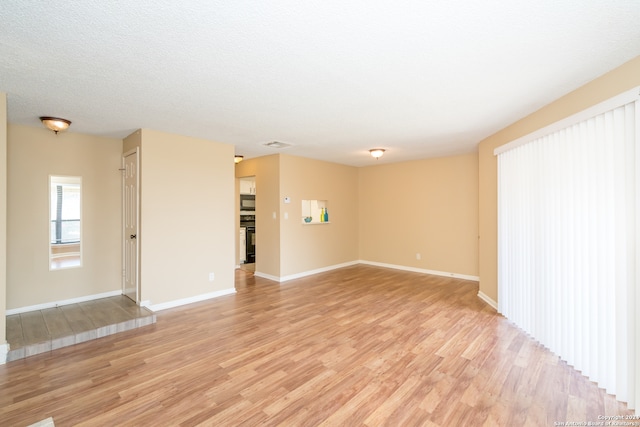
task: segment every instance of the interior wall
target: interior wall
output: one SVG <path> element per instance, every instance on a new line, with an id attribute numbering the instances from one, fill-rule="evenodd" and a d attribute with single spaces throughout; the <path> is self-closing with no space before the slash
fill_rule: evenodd
<path id="1" fill-rule="evenodd" d="M 280 180 L 280 154 L 266 156 L 245 160 L 235 165 L 235 178 L 255 176 L 256 186 L 256 264 L 255 268 L 257 273 L 273 277 L 280 277 L 280 239 L 279 202 Z M 238 231 L 239 220 L 236 220 L 234 230 Z M 235 206 L 239 206 L 239 198 L 236 198 Z M 239 213 L 239 208 L 235 208 L 236 217 Z M 275 212 L 276 217 L 272 216 Z"/>
<path id="2" fill-rule="evenodd" d="M 140 247 L 141 299 L 151 305 L 156 305 L 227 290 L 234 289 L 234 223 L 234 147 L 230 145 L 146 129 L 141 129 L 141 208 Z M 214 281 L 209 280 L 210 273 L 214 273 Z"/>
<path id="3" fill-rule="evenodd" d="M 121 290 L 121 280 L 121 166 L 122 140 L 92 136 L 70 132 L 55 134 L 50 130 L 17 125 L 9 125 L 7 143 L 8 169 L 7 208 L 7 310 Z M 82 267 L 49 271 L 49 175 L 82 176 Z"/>
<path id="4" fill-rule="evenodd" d="M 139 149 L 141 147 L 142 131 L 138 129 L 123 140 L 123 154 L 137 148 Z M 140 170 L 140 160 L 139 158 L 139 163 L 138 165 Z"/>
<path id="5" fill-rule="evenodd" d="M 477 277 L 478 270 L 478 154 L 472 154 L 364 167 L 359 169 L 359 251 L 361 260 Z"/>
<path id="6" fill-rule="evenodd" d="M 358 168 L 295 156 L 280 154 L 280 191 L 279 204 L 281 236 L 281 267 L 280 276 L 288 276 L 324 268 L 358 260 Z M 329 217 L 329 224 L 302 225 L 302 200 L 326 200 Z M 285 197 L 289 197 L 290 203 L 283 202 Z"/>
<path id="7" fill-rule="evenodd" d="M 480 291 L 490 298 L 497 302 L 497 165 L 497 159 L 493 154 L 494 149 L 511 141 L 549 125 L 634 87 L 640 85 L 640 56 L 559 99 L 480 142 L 479 147 L 479 187 L 480 191 L 479 208 L 479 224 L 480 232 L 479 249 Z"/>
<path id="8" fill-rule="evenodd" d="M 6 318 L 5 313 L 6 309 L 7 281 L 6 269 L 7 257 L 7 237 L 6 233 L 7 229 L 7 131 L 7 98 L 5 93 L 0 92 L 0 363 L 4 363 L 3 349 L 6 342 Z"/>

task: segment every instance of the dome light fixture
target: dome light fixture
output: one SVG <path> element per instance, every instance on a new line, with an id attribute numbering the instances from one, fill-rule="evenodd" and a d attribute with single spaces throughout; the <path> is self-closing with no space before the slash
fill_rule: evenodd
<path id="1" fill-rule="evenodd" d="M 380 148 L 376 148 L 374 149 L 370 149 L 369 151 L 372 157 L 373 157 L 377 160 L 379 158 L 384 154 L 385 150 L 385 149 Z"/>
<path id="2" fill-rule="evenodd" d="M 241 155 L 235 155 L 234 159 L 234 163 L 237 164 L 243 161 L 243 156 Z"/>
<path id="3" fill-rule="evenodd" d="M 44 126 L 53 131 L 56 135 L 60 132 L 68 129 L 71 123 L 72 122 L 66 119 L 53 117 L 44 116 L 39 118 Z"/>

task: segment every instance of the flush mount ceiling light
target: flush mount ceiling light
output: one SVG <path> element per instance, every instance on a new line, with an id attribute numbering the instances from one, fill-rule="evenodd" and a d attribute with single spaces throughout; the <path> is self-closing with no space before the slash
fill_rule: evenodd
<path id="1" fill-rule="evenodd" d="M 242 160 L 243 162 L 243 156 L 241 155 L 235 155 L 234 159 L 234 163 L 236 163 L 236 164 L 241 162 Z"/>
<path id="2" fill-rule="evenodd" d="M 58 132 L 67 130 L 71 123 L 71 121 L 64 119 L 60 118 L 43 116 L 40 119 L 44 126 L 53 131 L 57 136 Z"/>
<path id="3" fill-rule="evenodd" d="M 382 156 L 384 154 L 385 150 L 381 148 L 377 148 L 373 149 L 370 149 L 369 151 L 372 157 L 376 158 L 376 160 Z"/>

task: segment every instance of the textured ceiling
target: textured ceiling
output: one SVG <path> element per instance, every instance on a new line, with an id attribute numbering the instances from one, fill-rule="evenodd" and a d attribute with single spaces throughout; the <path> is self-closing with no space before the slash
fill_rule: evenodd
<path id="1" fill-rule="evenodd" d="M 60 1 L 2 0 L 0 7 L 0 90 L 8 95 L 9 122 L 39 126 L 39 115 L 61 116 L 74 122 L 69 131 L 122 138 L 141 127 L 235 144 L 236 152 L 248 158 L 280 152 L 358 166 L 374 164 L 367 149 L 379 146 L 388 150 L 379 163 L 472 152 L 483 138 L 640 54 L 640 0 L 521 0 L 383 1 L 372 0 L 276 1 L 241 1 L 110 0 Z M 273 140 L 289 143 L 293 146 L 278 150 L 262 145 Z"/>

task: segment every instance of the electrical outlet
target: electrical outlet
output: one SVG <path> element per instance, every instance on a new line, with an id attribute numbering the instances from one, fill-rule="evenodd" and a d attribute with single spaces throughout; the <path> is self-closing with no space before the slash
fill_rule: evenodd
<path id="1" fill-rule="evenodd" d="M 421 260 L 421 255 L 420 253 L 416 253 L 416 260 Z"/>
<path id="2" fill-rule="evenodd" d="M 214 272 L 210 272 L 209 275 L 209 281 L 212 282 L 215 280 L 215 274 Z"/>

